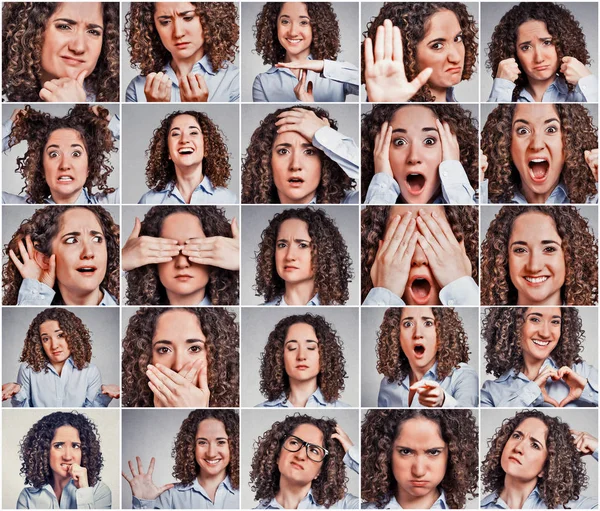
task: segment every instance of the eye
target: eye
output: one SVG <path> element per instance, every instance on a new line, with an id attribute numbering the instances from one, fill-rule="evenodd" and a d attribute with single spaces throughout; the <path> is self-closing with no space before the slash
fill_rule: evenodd
<path id="1" fill-rule="evenodd" d="M 291 344 L 291 343 L 287 345 L 287 351 L 294 351 L 298 348 L 297 347 L 295 344 Z"/>
<path id="2" fill-rule="evenodd" d="M 189 348 L 189 350 L 193 353 L 200 353 L 203 351 L 203 347 L 199 345 L 194 345 Z"/>
<path id="3" fill-rule="evenodd" d="M 432 456 L 439 456 L 442 452 L 442 450 L 440 449 L 430 449 L 429 451 L 428 449 L 428 454 Z"/>
<path id="4" fill-rule="evenodd" d="M 309 26 L 310 24 L 310 22 L 306 20 L 302 20 L 300 23 L 301 26 L 306 27 L 304 26 Z"/>
<path id="5" fill-rule="evenodd" d="M 226 445 L 228 443 L 227 440 L 219 440 L 217 443 L 217 445 L 222 446 Z"/>
<path id="6" fill-rule="evenodd" d="M 285 19 L 281 19 L 280 22 L 282 25 L 286 25 L 289 24 L 289 20 Z"/>
<path id="7" fill-rule="evenodd" d="M 559 326 L 561 325 L 561 320 L 555 319 L 557 320 L 552 320 L 551 323 L 552 325 Z"/>
<path id="8" fill-rule="evenodd" d="M 402 456 L 407 456 L 411 455 L 412 451 L 410 449 L 402 448 L 400 449 L 398 449 L 398 453 Z"/>
<path id="9" fill-rule="evenodd" d="M 95 235 L 92 239 L 94 242 L 99 244 L 103 243 L 104 239 L 101 235 Z"/>
<path id="10" fill-rule="evenodd" d="M 281 249 L 283 249 L 287 247 L 287 243 L 283 242 L 279 242 L 276 244 L 276 248 Z"/>
<path id="11" fill-rule="evenodd" d="M 72 236 L 65 238 L 64 243 L 67 244 L 74 244 L 78 241 L 76 237 Z"/>
<path id="12" fill-rule="evenodd" d="M 51 151 L 47 153 L 49 158 L 55 158 L 59 156 L 59 152 L 57 151 Z"/>
<path id="13" fill-rule="evenodd" d="M 75 150 L 77 151 L 73 151 L 72 156 L 76 157 L 80 157 L 82 156 L 82 152 L 79 150 Z"/>
<path id="14" fill-rule="evenodd" d="M 550 39 L 546 40 L 543 43 L 544 46 L 553 46 L 554 42 Z"/>
<path id="15" fill-rule="evenodd" d="M 303 153 L 309 156 L 317 155 L 316 150 L 311 148 L 312 149 L 306 149 Z"/>
<path id="16" fill-rule="evenodd" d="M 321 451 L 320 450 L 318 447 L 315 447 L 311 446 L 310 451 L 312 454 L 319 455 Z"/>
<path id="17" fill-rule="evenodd" d="M 161 355 L 169 353 L 170 349 L 167 347 L 164 346 L 162 347 L 157 348 L 156 352 Z"/>
<path id="18" fill-rule="evenodd" d="M 399 138 L 392 140 L 392 144 L 396 146 L 401 146 L 406 145 L 409 143 L 403 138 Z"/>
<path id="19" fill-rule="evenodd" d="M 559 127 L 555 126 L 549 126 L 546 130 L 546 132 L 551 134 L 558 133 L 560 129 Z"/>
<path id="20" fill-rule="evenodd" d="M 456 36 L 454 40 L 456 42 L 463 42 L 463 36 L 464 35 L 460 34 Z"/>
<path id="21" fill-rule="evenodd" d="M 73 443 L 72 446 L 73 448 L 77 449 L 81 449 L 81 444 L 77 443 Z"/>
<path id="22" fill-rule="evenodd" d="M 207 445 L 207 442 L 204 440 L 198 440 L 197 443 L 197 445 L 203 446 Z"/>
<path id="23" fill-rule="evenodd" d="M 529 321 L 533 323 L 539 323 L 540 321 L 541 320 L 537 317 L 534 316 L 530 317 Z"/>
<path id="24" fill-rule="evenodd" d="M 515 130 L 517 134 L 518 135 L 525 135 L 529 133 L 529 131 L 527 128 L 523 127 L 519 127 Z"/>
<path id="25" fill-rule="evenodd" d="M 424 326 L 429 327 L 430 327 L 434 326 L 434 322 L 431 320 L 427 320 L 424 322 Z"/>
<path id="26" fill-rule="evenodd" d="M 41 342 L 44 343 L 48 342 L 51 339 L 47 337 L 42 337 Z"/>
<path id="27" fill-rule="evenodd" d="M 543 251 L 546 253 L 548 253 L 552 254 L 558 251 L 557 247 L 553 246 L 546 246 Z"/>
<path id="28" fill-rule="evenodd" d="M 60 449 L 64 446 L 64 442 L 58 442 L 54 444 L 54 448 L 56 449 Z"/>
<path id="29" fill-rule="evenodd" d="M 170 20 L 161 19 L 159 22 L 160 25 L 164 27 L 165 26 L 167 26 L 170 22 Z"/>
<path id="30" fill-rule="evenodd" d="M 413 322 L 408 320 L 404 320 L 406 321 L 402 322 L 402 326 L 405 328 L 411 328 L 409 327 L 413 326 Z"/>
<path id="31" fill-rule="evenodd" d="M 436 139 L 432 137 L 429 137 L 425 139 L 423 143 L 425 144 L 423 145 L 427 145 L 431 146 L 436 144 L 437 142 L 437 140 Z"/>
<path id="32" fill-rule="evenodd" d="M 524 52 L 530 49 L 532 47 L 529 45 L 522 45 L 520 48 L 520 50 Z"/>
<path id="33" fill-rule="evenodd" d="M 71 25 L 66 23 L 58 23 L 54 26 L 59 30 L 64 31 L 71 30 Z"/>
<path id="34" fill-rule="evenodd" d="M 299 443 L 296 439 L 292 438 L 288 440 L 288 442 L 290 445 L 295 447 L 295 446 L 299 445 Z"/>
<path id="35" fill-rule="evenodd" d="M 290 153 L 289 149 L 285 148 L 279 148 L 276 150 L 276 154 L 281 155 L 285 155 Z"/>
<path id="36" fill-rule="evenodd" d="M 190 135 L 195 136 L 199 135 L 199 131 L 195 130 L 191 131 L 190 130 Z"/>
<path id="37" fill-rule="evenodd" d="M 311 351 L 315 351 L 318 349 L 314 346 L 310 346 L 306 348 L 308 349 L 306 350 Z"/>
<path id="38" fill-rule="evenodd" d="M 306 242 L 301 242 L 297 245 L 301 248 L 306 249 L 304 248 L 309 248 L 310 246 L 310 244 Z"/>
<path id="39" fill-rule="evenodd" d="M 64 338 L 64 332 L 63 334 L 62 332 L 58 334 L 59 339 L 60 338 Z"/>
<path id="40" fill-rule="evenodd" d="M 102 36 L 102 32 L 100 30 L 96 29 L 90 29 L 89 28 L 88 33 L 95 37 L 100 37 Z"/>
<path id="41" fill-rule="evenodd" d="M 513 435 L 512 433 L 511 438 L 516 439 L 520 439 L 521 436 L 520 435 L 518 432 L 513 432 Z"/>
<path id="42" fill-rule="evenodd" d="M 441 50 L 443 47 L 443 43 L 439 42 L 436 42 L 430 46 L 431 49 L 436 50 Z"/>
<path id="43" fill-rule="evenodd" d="M 513 253 L 516 254 L 524 254 L 527 252 L 525 248 L 521 247 L 516 247 L 513 249 Z"/>
<path id="44" fill-rule="evenodd" d="M 183 17 L 183 20 L 187 22 L 189 22 L 193 20 L 195 16 L 194 15 L 191 15 Z"/>
<path id="45" fill-rule="evenodd" d="M 536 450 L 540 450 L 541 448 L 538 443 L 532 442 L 531 444 L 532 448 Z"/>

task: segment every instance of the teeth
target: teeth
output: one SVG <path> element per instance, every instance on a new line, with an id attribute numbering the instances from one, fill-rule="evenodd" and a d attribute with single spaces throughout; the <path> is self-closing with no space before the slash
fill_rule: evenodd
<path id="1" fill-rule="evenodd" d="M 546 281 L 550 277 L 544 276 L 542 277 L 524 277 L 525 280 L 532 283 L 541 283 Z"/>
<path id="2" fill-rule="evenodd" d="M 57 180 L 62 181 L 73 181 L 73 178 L 72 178 L 68 176 L 62 176 Z"/>
<path id="3" fill-rule="evenodd" d="M 221 459 L 213 460 L 206 460 L 205 458 L 205 462 L 210 465 L 215 465 L 219 463 L 220 463 Z"/>
<path id="4" fill-rule="evenodd" d="M 546 159 L 534 159 L 529 161 L 531 162 L 529 163 L 543 163 L 547 161 Z"/>
<path id="5" fill-rule="evenodd" d="M 179 150 L 179 154 L 189 154 L 193 153 L 193 149 L 191 148 L 184 148 Z"/>
<path id="6" fill-rule="evenodd" d="M 543 341 L 536 339 L 532 339 L 532 342 L 537 345 L 543 347 L 545 347 L 549 345 L 550 343 L 550 341 Z"/>
<path id="7" fill-rule="evenodd" d="M 286 39 L 291 43 L 298 43 L 302 41 L 301 39 Z"/>

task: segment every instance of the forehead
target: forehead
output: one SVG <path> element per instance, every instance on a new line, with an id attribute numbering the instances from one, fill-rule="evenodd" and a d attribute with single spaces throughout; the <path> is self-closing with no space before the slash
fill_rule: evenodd
<path id="1" fill-rule="evenodd" d="M 180 2 L 157 2 L 154 4 L 155 8 L 154 15 L 158 17 L 158 16 L 162 16 L 175 15 L 179 13 L 191 11 L 195 11 L 195 7 L 192 3 Z"/>
<path id="2" fill-rule="evenodd" d="M 67 2 L 58 4 L 58 7 L 50 19 L 64 18 L 80 22 L 88 23 L 103 26 L 103 12 L 102 3 L 96 2 Z"/>
<path id="3" fill-rule="evenodd" d="M 307 223 L 299 219 L 294 218 L 285 220 L 280 226 L 278 233 L 278 238 L 281 239 L 298 238 L 306 240 L 310 240 Z"/>
<path id="4" fill-rule="evenodd" d="M 279 16 L 287 16 L 292 17 L 308 16 L 308 13 L 306 4 L 302 2 L 287 2 L 283 4 L 279 13 Z"/>
<path id="5" fill-rule="evenodd" d="M 398 433 L 396 438 L 395 443 L 408 447 L 411 445 L 429 445 L 434 444 L 438 446 L 445 444 L 438 424 L 424 417 L 416 417 L 407 420 L 400 424 Z"/>
<path id="6" fill-rule="evenodd" d="M 226 432 L 225 425 L 219 420 L 215 418 L 208 418 L 201 421 L 198 425 L 196 434 L 196 438 L 202 437 L 205 438 L 225 438 L 228 436 Z"/>
<path id="7" fill-rule="evenodd" d="M 524 120 L 531 124 L 542 124 L 551 119 L 556 119 L 560 120 L 558 113 L 554 105 L 549 103 L 545 104 L 542 103 L 538 104 L 518 104 L 515 109 L 513 115 L 513 122 L 520 120 Z"/>
<path id="8" fill-rule="evenodd" d="M 166 312 L 160 315 L 156 323 L 154 338 L 169 339 L 176 337 L 188 338 L 189 334 L 194 332 L 203 336 L 199 318 L 190 311 L 173 309 Z"/>
<path id="9" fill-rule="evenodd" d="M 406 308 L 406 307 L 402 309 L 401 318 L 412 317 L 417 318 L 426 317 L 433 318 L 434 316 L 432 307 L 414 307 Z"/>
<path id="10" fill-rule="evenodd" d="M 287 332 L 286 339 L 294 339 L 296 340 L 307 339 L 316 340 L 316 333 L 312 325 L 305 323 L 295 323 L 289 327 Z"/>
<path id="11" fill-rule="evenodd" d="M 391 119 L 391 123 L 394 128 L 399 128 L 419 130 L 419 131 L 424 127 L 436 127 L 435 120 L 438 118 L 430 108 L 423 106 L 414 106 L 410 105 L 397 109 Z"/>
<path id="12" fill-rule="evenodd" d="M 522 421 L 515 429 L 534 437 L 535 439 L 545 443 L 547 438 L 548 428 L 544 422 L 537 418 L 531 417 Z"/>
<path id="13" fill-rule="evenodd" d="M 47 140 L 45 147 L 52 145 L 65 146 L 70 146 L 74 144 L 85 145 L 81 143 L 83 142 L 83 138 L 80 133 L 76 130 L 67 128 L 58 129 L 51 132 Z"/>
<path id="14" fill-rule="evenodd" d="M 56 320 L 47 320 L 42 323 L 39 328 L 41 334 L 42 333 L 51 333 L 61 329 L 59 322 Z"/>
<path id="15" fill-rule="evenodd" d="M 524 241 L 533 243 L 549 239 L 560 240 L 554 220 L 551 217 L 540 212 L 530 212 L 519 215 L 514 221 L 510 238 L 511 242 L 515 240 Z"/>
<path id="16" fill-rule="evenodd" d="M 312 142 L 300 134 L 292 131 L 277 134 L 273 142 L 273 147 L 276 147 L 281 144 L 290 144 L 293 146 L 295 145 L 308 144 L 312 146 Z"/>
<path id="17" fill-rule="evenodd" d="M 163 221 L 160 233 L 160 236 L 165 238 L 177 240 L 181 244 L 187 240 L 193 238 L 204 238 L 206 237 L 201 224 L 199 218 L 190 213 L 182 212 L 178 212 L 167 216 Z"/>
<path id="18" fill-rule="evenodd" d="M 523 23 L 518 27 L 517 32 L 517 44 L 524 41 L 528 41 L 535 37 L 544 38 L 551 37 L 551 35 L 548 31 L 546 23 L 542 21 L 536 20 L 530 20 Z"/>
<path id="19" fill-rule="evenodd" d="M 80 440 L 79 431 L 72 426 L 68 425 L 63 425 L 56 429 L 54 436 L 52 441 L 66 441 L 66 440 L 79 442 Z"/>
<path id="20" fill-rule="evenodd" d="M 81 208 L 70 208 L 62 214 L 60 218 L 60 228 L 59 232 L 83 232 L 87 230 L 94 230 L 99 232 L 103 232 L 103 230 L 99 220 L 93 212 L 89 210 Z"/>
<path id="21" fill-rule="evenodd" d="M 316 426 L 312 424 L 304 423 L 296 427 L 292 432 L 292 434 L 298 437 L 307 442 L 320 445 L 322 446 L 324 438 L 321 430 Z"/>
<path id="22" fill-rule="evenodd" d="M 434 38 L 439 35 L 440 37 L 450 32 L 453 36 L 461 30 L 459 21 L 455 13 L 446 9 L 435 12 L 427 21 L 425 26 L 426 32 L 424 38 Z"/>
<path id="23" fill-rule="evenodd" d="M 192 127 L 200 128 L 199 124 L 197 120 L 194 116 L 187 114 L 183 114 L 177 116 L 173 118 L 170 125 L 170 129 L 178 128 L 181 129 Z"/>

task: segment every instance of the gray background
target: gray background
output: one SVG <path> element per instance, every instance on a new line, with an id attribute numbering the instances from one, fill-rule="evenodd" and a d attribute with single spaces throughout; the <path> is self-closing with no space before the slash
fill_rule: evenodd
<path id="1" fill-rule="evenodd" d="M 94 308 L 80 307 L 66 307 L 72 312 L 79 317 L 91 333 L 92 349 L 92 363 L 96 365 L 100 371 L 103 384 L 117 384 L 120 388 L 120 343 L 118 327 L 119 323 L 119 310 L 111 307 L 98 307 Z M 34 318 L 46 308 L 42 307 L 34 308 L 27 307 L 14 309 L 3 308 L 3 338 L 2 349 L 3 353 L 2 367 L 3 383 L 16 382 L 20 357 L 28 329 Z M 120 400 L 113 399 L 110 403 L 109 407 L 119 407 Z M 2 402 L 2 407 L 10 407 L 11 400 Z M 11 342 L 7 342 L 10 338 Z"/>
<path id="2" fill-rule="evenodd" d="M 269 70 L 272 65 L 264 65 L 261 56 L 256 53 L 255 46 L 256 41 L 254 31 L 257 16 L 261 11 L 264 3 L 248 2 L 242 2 L 242 39 L 243 55 L 241 101 L 246 102 L 252 102 L 252 87 L 255 77 L 260 73 Z M 357 24 L 358 17 L 358 2 L 334 2 L 332 5 L 338 19 L 340 31 L 341 50 L 336 60 L 351 63 L 359 67 L 359 47 L 358 36 L 359 32 Z M 358 96 L 348 95 L 346 101 L 358 102 Z"/>
<path id="3" fill-rule="evenodd" d="M 482 70 L 481 77 L 481 102 L 487 101 L 491 91 L 493 80 L 491 71 L 486 66 L 488 55 L 488 46 L 491 40 L 493 31 L 505 13 L 519 2 L 481 2 L 480 46 L 480 65 Z M 594 2 L 561 2 L 574 16 L 581 26 L 585 36 L 587 49 L 592 61 L 589 69 L 598 77 L 598 4 Z"/>
<path id="4" fill-rule="evenodd" d="M 266 345 L 269 335 L 274 329 L 278 321 L 290 315 L 308 313 L 321 315 L 330 323 L 342 341 L 347 377 L 345 381 L 345 390 L 340 400 L 352 406 L 358 407 L 358 379 L 359 375 L 358 366 L 358 350 L 359 346 L 358 333 L 358 308 L 349 307 L 341 308 L 325 307 L 317 310 L 313 307 L 293 308 L 252 307 L 243 309 L 242 316 L 244 334 L 242 338 L 243 361 L 241 379 L 243 392 L 241 402 L 243 407 L 253 407 L 267 400 L 260 392 L 260 356 Z"/>
<path id="5" fill-rule="evenodd" d="M 281 212 L 290 207 L 259 205 L 261 206 L 248 205 L 243 206 L 244 228 L 242 228 L 242 264 L 241 287 L 241 305 L 259 305 L 264 303 L 264 297 L 255 295 L 254 287 L 256 272 L 256 263 L 255 256 L 258 252 L 259 242 L 261 238 L 261 234 L 275 214 Z M 334 220 L 347 246 L 352 262 L 353 279 L 349 282 L 349 298 L 346 305 L 359 305 L 359 281 L 360 267 L 358 225 L 358 209 L 354 206 L 338 206 L 318 206 L 319 209 L 323 209 L 330 218 Z"/>

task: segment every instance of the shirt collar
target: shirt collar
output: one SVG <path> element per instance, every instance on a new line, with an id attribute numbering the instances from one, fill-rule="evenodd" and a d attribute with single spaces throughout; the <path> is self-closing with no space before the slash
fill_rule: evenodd
<path id="1" fill-rule="evenodd" d="M 213 195 L 215 191 L 215 188 L 212 182 L 208 176 L 204 175 L 202 180 L 196 188 L 194 189 L 193 194 L 201 190 L 211 195 Z M 170 196 L 174 195 L 183 202 L 185 202 L 181 193 L 176 186 L 176 182 L 173 180 L 168 183 L 162 192 L 166 192 Z"/>
<path id="2" fill-rule="evenodd" d="M 499 507 L 503 509 L 508 509 L 507 503 L 503 501 L 497 493 L 493 491 L 493 493 L 484 498 L 480 503 L 480 506 L 483 508 L 493 503 Z M 539 492 L 537 485 L 525 501 L 523 508 L 535 508 L 538 506 L 525 505 L 528 501 L 532 500 L 536 503 L 542 502 Z"/>
<path id="3" fill-rule="evenodd" d="M 289 401 L 284 391 L 279 397 L 272 401 L 268 402 L 268 406 L 275 406 L 282 405 L 286 407 L 293 407 Z M 312 398 L 314 398 L 320 406 L 326 406 L 327 404 L 325 399 L 319 386 L 316 391 L 309 397 L 308 402 Z"/>
<path id="4" fill-rule="evenodd" d="M 523 372 L 518 372 L 513 368 L 511 368 L 508 370 L 497 379 L 497 381 L 505 381 L 510 378 L 518 378 L 524 381 L 531 381 Z M 559 368 L 555 361 L 549 356 L 544 362 L 540 371 L 541 372 L 545 366 L 549 366 L 553 369 L 557 370 Z"/>
<path id="5" fill-rule="evenodd" d="M 216 72 L 214 71 L 209 59 L 207 53 L 205 53 L 201 60 L 195 63 L 192 69 L 192 74 L 202 74 L 207 73 L 211 75 L 216 75 Z M 173 82 L 174 84 L 178 86 L 178 80 L 176 75 L 169 61 L 165 67 L 165 72 Z"/>
<path id="6" fill-rule="evenodd" d="M 86 189 L 87 188 L 82 188 L 82 191 L 75 202 L 72 204 L 90 204 L 91 202 L 89 194 Z M 56 204 L 56 203 L 52 197 L 53 196 L 50 196 L 45 199 L 44 200 L 45 203 L 50 204 Z"/>
<path id="7" fill-rule="evenodd" d="M 560 204 L 568 202 L 568 195 L 567 190 L 565 184 L 561 181 L 553 190 L 550 195 L 545 204 Z M 520 204 L 528 204 L 527 200 L 522 193 L 518 190 L 516 190 L 514 196 L 513 201 Z"/>
<path id="8" fill-rule="evenodd" d="M 202 487 L 197 478 L 195 478 L 192 483 L 185 485 L 176 485 L 176 489 L 181 492 L 191 491 L 195 491 L 201 494 L 207 498 L 206 490 Z M 235 493 L 235 490 L 233 489 L 231 481 L 228 474 L 225 479 L 219 484 L 219 487 L 223 486 L 228 491 L 233 494 Z"/>
<path id="9" fill-rule="evenodd" d="M 304 506 L 301 506 L 302 502 L 309 501 L 312 508 L 316 504 L 312 492 L 312 487 L 308 492 L 306 496 L 302 499 L 298 506 L 298 510 Z M 277 501 L 275 497 L 273 497 L 266 506 L 260 506 L 261 508 L 272 509 L 284 509 L 282 505 Z M 266 501 L 262 501 L 263 505 Z"/>
<path id="10" fill-rule="evenodd" d="M 422 379 L 423 380 L 429 380 L 438 381 L 437 368 L 437 360 L 432 367 L 426 372 Z M 410 386 L 410 376 L 408 373 L 403 380 L 402 385 L 408 389 Z"/>
<path id="11" fill-rule="evenodd" d="M 567 82 L 560 75 L 556 75 L 555 79 L 545 92 L 544 95 L 549 91 L 556 89 L 558 91 L 558 95 L 565 97 L 569 94 L 569 90 Z M 529 102 L 534 102 L 533 97 L 525 88 L 519 92 L 519 97 Z M 559 101 L 564 101 L 565 99 L 558 98 Z"/>
<path id="12" fill-rule="evenodd" d="M 321 305 L 318 293 L 316 293 L 309 301 L 306 305 L 318 306 Z M 278 305 L 283 306 L 287 306 L 289 305 L 285 302 L 284 295 L 280 295 L 278 302 Z"/>
<path id="13" fill-rule="evenodd" d="M 104 289 L 100 288 L 103 293 L 103 297 L 99 305 L 104 306 L 109 306 L 118 305 L 118 304 L 115 298 L 109 293 Z"/>
<path id="14" fill-rule="evenodd" d="M 430 509 L 449 509 L 447 504 L 444 490 L 440 488 L 440 495 L 431 507 Z M 394 495 L 393 495 L 388 503 L 385 507 L 387 509 L 403 509 L 398 502 Z"/>

